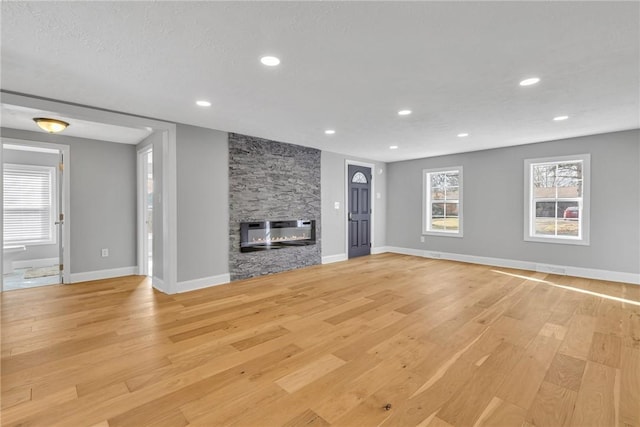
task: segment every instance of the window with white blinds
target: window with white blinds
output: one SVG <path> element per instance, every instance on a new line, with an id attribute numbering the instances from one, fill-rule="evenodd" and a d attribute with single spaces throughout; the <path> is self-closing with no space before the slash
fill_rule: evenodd
<path id="1" fill-rule="evenodd" d="M 4 206 L 4 243 L 21 244 L 27 245 L 34 244 L 56 244 L 55 220 L 56 204 L 56 176 L 54 167 L 16 164 L 4 164 L 3 176 Z"/>

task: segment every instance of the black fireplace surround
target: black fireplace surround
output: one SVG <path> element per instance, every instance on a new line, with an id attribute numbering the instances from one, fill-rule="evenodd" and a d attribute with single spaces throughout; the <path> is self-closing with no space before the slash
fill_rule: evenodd
<path id="1" fill-rule="evenodd" d="M 240 247 L 241 252 L 249 252 L 300 246 L 314 245 L 316 243 L 315 220 L 291 220 L 273 221 L 265 220 L 267 221 L 245 222 L 240 222 L 240 232 L 241 236 Z"/>

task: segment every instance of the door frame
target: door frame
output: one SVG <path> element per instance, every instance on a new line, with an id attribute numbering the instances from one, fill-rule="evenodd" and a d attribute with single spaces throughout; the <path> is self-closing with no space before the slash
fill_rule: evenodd
<path id="1" fill-rule="evenodd" d="M 137 244 L 138 274 L 149 276 L 148 265 L 148 244 L 146 219 L 146 197 L 145 184 L 146 180 L 144 174 L 145 168 L 144 163 L 147 152 L 153 152 L 153 144 L 150 143 L 137 150 L 137 235 L 138 246 Z"/>
<path id="2" fill-rule="evenodd" d="M 61 210 L 64 214 L 64 221 L 63 232 L 61 237 L 63 241 L 64 253 L 59 255 L 59 262 L 64 264 L 62 278 L 64 284 L 71 284 L 71 264 L 70 233 L 71 229 L 70 224 L 71 213 L 70 204 L 70 171 L 71 167 L 70 156 L 70 146 L 65 144 L 51 143 L 36 141 L 1 137 L 0 141 L 2 144 L 2 153 L 4 150 L 4 143 L 8 144 L 58 150 L 62 153 L 64 160 L 63 183 L 63 205 Z M 3 230 L 0 226 L 0 241 L 4 242 Z M 0 291 L 3 291 L 3 279 L 0 279 Z M 0 186 L 0 197 L 3 200 L 2 186 Z M 3 164 L 2 156 L 0 156 L 0 164 Z"/>
<path id="3" fill-rule="evenodd" d="M 371 178 L 370 176 L 371 190 L 370 205 L 371 209 L 370 224 L 370 234 L 371 250 L 373 251 L 375 244 L 374 226 L 375 204 L 376 195 L 375 188 L 375 164 L 359 161 L 346 159 L 345 162 L 344 186 L 345 184 L 344 192 L 345 196 L 344 203 L 345 245 L 345 257 L 349 260 L 349 220 L 348 216 L 349 200 L 349 174 L 348 169 L 349 165 L 353 165 L 365 167 L 369 167 L 371 170 Z"/>

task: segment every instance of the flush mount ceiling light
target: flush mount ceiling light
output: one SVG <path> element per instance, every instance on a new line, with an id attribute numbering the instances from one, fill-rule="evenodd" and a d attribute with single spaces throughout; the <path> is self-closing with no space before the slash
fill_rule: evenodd
<path id="1" fill-rule="evenodd" d="M 530 78 L 528 78 L 519 82 L 520 86 L 528 86 L 536 84 L 540 81 L 540 78 L 534 77 Z"/>
<path id="2" fill-rule="evenodd" d="M 272 56 L 263 56 L 260 60 L 262 64 L 263 64 L 267 66 L 276 66 L 280 64 L 280 59 L 276 57 Z"/>
<path id="3" fill-rule="evenodd" d="M 557 116 L 552 119 L 555 121 L 560 121 L 567 120 L 569 117 L 565 115 L 563 116 Z"/>
<path id="4" fill-rule="evenodd" d="M 212 105 L 211 102 L 204 100 L 200 100 L 196 101 L 196 104 L 201 107 L 210 107 Z"/>
<path id="5" fill-rule="evenodd" d="M 50 133 L 55 133 L 60 132 L 66 129 L 69 125 L 69 123 L 60 120 L 49 118 L 33 118 L 36 124 L 42 129 Z"/>
<path id="6" fill-rule="evenodd" d="M 458 136 L 456 137 L 466 137 L 470 135 L 467 133 L 460 133 L 456 135 Z"/>
<path id="7" fill-rule="evenodd" d="M 406 110 L 402 110 L 398 111 L 397 115 L 404 116 L 409 115 L 413 112 L 411 110 L 405 109 Z"/>
<path id="8" fill-rule="evenodd" d="M 328 129 L 323 132 L 328 135 L 332 135 L 335 134 L 336 131 L 331 129 Z"/>
<path id="9" fill-rule="evenodd" d="M 389 149 L 394 150 L 400 148 L 396 145 L 391 145 L 393 146 L 389 146 Z"/>

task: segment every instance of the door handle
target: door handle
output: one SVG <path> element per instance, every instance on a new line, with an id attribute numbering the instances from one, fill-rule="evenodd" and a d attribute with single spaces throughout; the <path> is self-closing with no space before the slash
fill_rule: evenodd
<path id="1" fill-rule="evenodd" d="M 349 212 L 348 219 L 350 221 L 354 220 L 353 219 L 352 216 L 352 212 Z"/>

